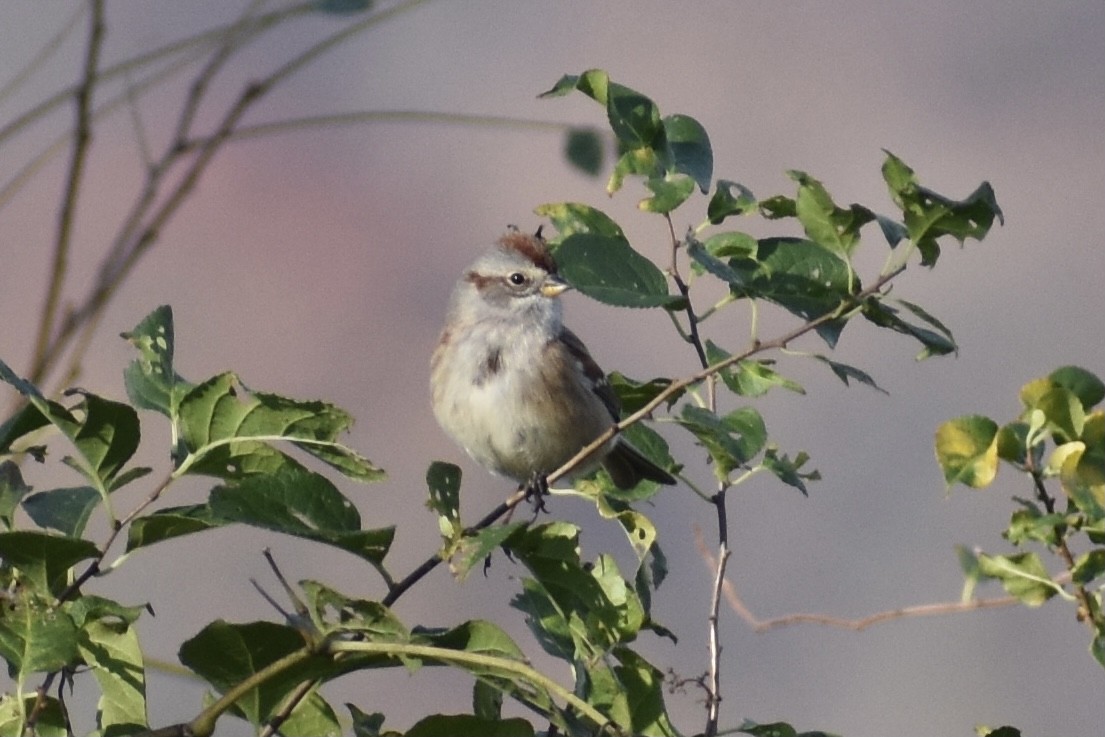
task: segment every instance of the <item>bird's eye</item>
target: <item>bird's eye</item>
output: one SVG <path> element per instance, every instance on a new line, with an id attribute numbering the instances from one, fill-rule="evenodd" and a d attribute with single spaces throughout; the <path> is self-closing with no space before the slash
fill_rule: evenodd
<path id="1" fill-rule="evenodd" d="M 515 286 L 522 286 L 527 283 L 528 280 L 525 275 L 520 272 L 514 272 L 509 275 L 508 279 L 511 284 Z"/>

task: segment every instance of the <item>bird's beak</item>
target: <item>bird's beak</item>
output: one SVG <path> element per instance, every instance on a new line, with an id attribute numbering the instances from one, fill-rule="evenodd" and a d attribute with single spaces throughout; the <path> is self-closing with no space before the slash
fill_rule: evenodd
<path id="1" fill-rule="evenodd" d="M 572 287 L 560 277 L 555 275 L 551 275 L 545 279 L 540 289 L 542 295 L 549 298 L 557 297 Z"/>

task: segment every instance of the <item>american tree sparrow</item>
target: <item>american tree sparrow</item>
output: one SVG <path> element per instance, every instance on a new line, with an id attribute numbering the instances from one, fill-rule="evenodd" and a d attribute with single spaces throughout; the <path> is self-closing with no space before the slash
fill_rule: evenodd
<path id="1" fill-rule="evenodd" d="M 540 235 L 530 236 L 512 230 L 465 271 L 453 290 L 447 321 L 431 360 L 432 406 L 438 422 L 474 460 L 492 472 L 526 483 L 556 470 L 618 420 L 618 401 L 604 374 L 578 337 L 562 324 L 561 294 L 571 287 L 558 276 L 556 264 Z M 594 462 L 575 473 L 585 473 L 601 462 L 619 488 L 631 488 L 643 479 L 674 485 L 674 478 L 651 462 L 619 435 L 596 453 Z"/>

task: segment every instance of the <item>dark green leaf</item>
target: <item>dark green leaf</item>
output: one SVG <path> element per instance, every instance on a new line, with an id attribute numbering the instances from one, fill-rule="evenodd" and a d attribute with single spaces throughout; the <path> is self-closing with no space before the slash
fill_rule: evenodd
<path id="1" fill-rule="evenodd" d="M 136 411 L 128 405 L 104 399 L 88 392 L 73 390 L 82 396 L 82 401 L 76 408 L 84 415 L 79 427 L 71 437 L 78 450 L 88 463 L 95 480 L 105 487 L 109 486 L 116 475 L 137 449 L 140 440 L 139 421 Z"/>
<path id="2" fill-rule="evenodd" d="M 131 331 L 121 335 L 138 349 L 139 355 L 125 370 L 124 376 L 128 397 L 135 406 L 160 412 L 170 418 L 174 417 L 180 400 L 192 385 L 176 374 L 173 363 L 175 343 L 172 311 L 170 306 L 161 306 L 149 314 Z"/>
<path id="3" fill-rule="evenodd" d="M 570 284 L 584 294 L 606 304 L 629 307 L 655 307 L 679 304 L 681 297 L 669 295 L 665 276 L 653 263 L 639 254 L 623 239 L 589 233 L 576 233 L 563 241 L 555 253 L 561 273 Z"/>
<path id="4" fill-rule="evenodd" d="M 707 214 L 710 223 L 716 225 L 733 215 L 742 215 L 751 211 L 756 205 L 756 200 L 751 190 L 736 182 L 722 179 L 717 181 L 715 192 L 708 203 Z"/>
<path id="5" fill-rule="evenodd" d="M 473 713 L 482 720 L 499 721 L 502 717 L 503 692 L 481 680 L 476 680 L 473 687 Z"/>
<path id="6" fill-rule="evenodd" d="M 611 386 L 618 396 L 620 402 L 623 415 L 633 414 L 647 404 L 671 384 L 671 379 L 660 377 L 642 383 L 629 378 L 618 372 L 613 372 L 607 377 Z M 667 402 L 668 409 L 682 396 L 683 392 L 676 392 Z"/>
<path id="7" fill-rule="evenodd" d="M 336 15 L 347 15 L 368 11 L 373 5 L 373 0 L 315 0 L 315 9 L 321 12 Z"/>
<path id="8" fill-rule="evenodd" d="M 68 570 L 81 561 L 99 556 L 100 552 L 94 543 L 86 540 L 63 537 L 43 532 L 23 531 L 0 532 L 0 559 L 21 570 L 40 595 L 58 591 L 65 586 Z"/>
<path id="9" fill-rule="evenodd" d="M 23 508 L 38 526 L 55 530 L 69 537 L 76 538 L 80 537 L 89 518 L 101 499 L 99 492 L 91 487 L 84 486 L 71 488 L 61 488 L 34 494 L 23 500 Z"/>
<path id="10" fill-rule="evenodd" d="M 0 520 L 9 531 L 13 525 L 14 511 L 22 500 L 33 488 L 25 484 L 18 465 L 11 461 L 5 460 L 0 463 Z"/>
<path id="11" fill-rule="evenodd" d="M 0 380 L 11 385 L 28 400 L 29 405 L 0 426 L 0 452 L 7 452 L 13 442 L 23 436 L 48 424 L 53 424 L 69 438 L 73 438 L 80 427 L 78 421 L 66 408 L 51 400 L 47 400 L 33 384 L 14 373 L 7 364 L 0 360 Z"/>
<path id="12" fill-rule="evenodd" d="M 220 519 L 243 523 L 319 542 L 343 549 L 376 565 L 381 565 L 394 537 L 394 526 L 362 531 L 360 516 L 355 506 L 323 476 L 311 472 L 288 470 L 272 476 L 256 475 L 243 479 L 232 486 L 221 486 L 212 490 L 209 503 L 213 514 Z"/>
<path id="13" fill-rule="evenodd" d="M 885 390 L 878 386 L 872 377 L 865 372 L 855 367 L 839 362 L 834 361 L 822 355 L 814 355 L 813 357 L 829 366 L 835 375 L 842 380 L 845 385 L 849 385 L 850 380 L 855 380 L 867 385 L 884 394 L 889 394 Z"/>
<path id="14" fill-rule="evenodd" d="M 738 729 L 738 731 L 758 737 L 797 737 L 797 731 L 789 724 L 781 722 L 765 724 L 759 724 L 746 720 Z"/>
<path id="15" fill-rule="evenodd" d="M 593 128 L 573 128 L 566 133 L 564 147 L 564 154 L 569 163 L 583 173 L 593 177 L 598 175 L 601 170 L 605 152 L 602 138 L 597 130 Z"/>
<path id="16" fill-rule="evenodd" d="M 650 98 L 626 86 L 609 81 L 606 88 L 607 94 L 606 104 L 609 124 L 616 137 L 623 147 L 630 150 L 645 148 L 662 152 L 666 143 L 665 128 L 657 106 Z"/>
<path id="17" fill-rule="evenodd" d="M 820 475 L 818 471 L 802 472 L 801 468 L 810 459 L 805 452 L 799 452 L 792 461 L 787 454 L 780 454 L 776 448 L 768 447 L 764 454 L 763 465 L 784 483 L 798 489 L 804 496 L 808 496 L 808 491 L 804 482 L 820 480 Z"/>
<path id="18" fill-rule="evenodd" d="M 1068 390 L 1078 398 L 1085 410 L 1089 409 L 1100 402 L 1105 398 L 1105 383 L 1094 374 L 1077 366 L 1064 366 L 1049 374 L 1048 379 L 1055 385 Z"/>
<path id="19" fill-rule="evenodd" d="M 303 638 L 293 627 L 267 622 L 235 624 L 215 619 L 195 636 L 182 644 L 179 653 L 180 662 L 208 682 L 217 690 L 224 693 L 278 660 L 306 647 Z M 276 709 L 291 690 L 305 677 L 304 668 L 290 668 L 261 682 L 237 701 L 236 706 L 252 724 L 259 725 Z"/>
<path id="20" fill-rule="evenodd" d="M 522 718 L 495 719 L 486 719 L 472 715 L 449 715 L 435 714 L 419 720 L 405 733 L 405 737 L 531 737 L 535 734 L 532 726 Z"/>
<path id="21" fill-rule="evenodd" d="M 426 474 L 426 481 L 429 492 L 428 506 L 438 515 L 442 534 L 448 541 L 460 535 L 462 528 L 459 506 L 459 493 L 462 475 L 461 469 L 454 464 L 434 460 L 429 467 Z"/>
<path id="22" fill-rule="evenodd" d="M 757 203 L 760 212 L 763 217 L 770 219 L 779 219 L 797 217 L 797 208 L 795 200 L 783 195 L 775 195 Z"/>
<path id="23" fill-rule="evenodd" d="M 203 531 L 228 524 L 228 521 L 217 517 L 206 504 L 178 507 L 166 508 L 132 521 L 128 531 L 127 552 L 167 540 Z"/>
<path id="24" fill-rule="evenodd" d="M 909 237 L 908 229 L 902 224 L 897 221 L 881 215 L 876 215 L 876 220 L 882 231 L 891 249 L 896 248 L 899 243 Z"/>
<path id="25" fill-rule="evenodd" d="M 886 152 L 887 156 L 883 166 L 883 175 L 894 201 L 902 210 L 910 239 L 915 243 L 922 255 L 922 265 L 933 266 L 941 253 L 937 239 L 947 234 L 962 242 L 969 237 L 980 240 L 987 234 L 995 218 L 1003 223 L 1003 216 L 989 182 L 984 182 L 964 200 L 956 201 L 920 186 L 912 169 L 890 152 Z"/>
<path id="26" fill-rule="evenodd" d="M 757 261 L 735 260 L 730 263 L 744 280 L 744 288 L 733 290 L 739 295 L 766 299 L 775 303 L 805 320 L 812 320 L 835 311 L 859 289 L 859 284 L 847 263 L 830 250 L 809 240 L 790 238 L 769 238 L 759 241 Z M 819 325 L 816 331 L 830 346 L 834 346 L 844 325 L 843 318 Z"/>
<path id="27" fill-rule="evenodd" d="M 736 291 L 742 291 L 746 286 L 747 275 L 735 269 L 725 261 L 711 253 L 705 245 L 689 234 L 685 241 L 685 248 L 688 255 L 701 269 L 724 281 Z"/>
<path id="28" fill-rule="evenodd" d="M 1077 585 L 1086 585 L 1091 583 L 1105 572 L 1105 549 L 1099 548 L 1080 555 L 1071 570 L 1072 582 Z"/>
<path id="29" fill-rule="evenodd" d="M 862 314 L 869 321 L 874 324 L 914 338 L 923 345 L 923 350 L 917 355 L 917 359 L 921 360 L 934 356 L 956 353 L 958 348 L 951 336 L 945 331 L 939 332 L 915 325 L 899 317 L 899 311 L 882 301 L 870 298 L 864 304 Z"/>
<path id="30" fill-rule="evenodd" d="M 704 194 L 709 191 L 713 168 L 712 147 L 706 130 L 699 122 L 690 116 L 677 114 L 664 117 L 663 125 L 668 146 L 668 157 L 671 161 L 670 170 L 690 176 Z"/>
<path id="31" fill-rule="evenodd" d="M 103 621 L 125 625 L 132 625 L 138 620 L 143 612 L 147 611 L 145 606 L 125 606 L 114 600 L 87 594 L 83 594 L 79 597 L 65 602 L 60 607 L 68 613 L 77 627 L 82 628 L 87 624 L 94 621 Z"/>
<path id="32" fill-rule="evenodd" d="M 385 719 L 385 715 L 379 712 L 369 713 L 364 712 L 354 705 L 350 703 L 344 704 L 350 712 L 352 722 L 354 737 L 381 737 L 381 732 Z"/>

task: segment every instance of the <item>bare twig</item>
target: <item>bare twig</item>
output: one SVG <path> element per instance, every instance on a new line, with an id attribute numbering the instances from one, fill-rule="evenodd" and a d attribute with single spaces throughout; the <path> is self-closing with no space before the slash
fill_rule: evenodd
<path id="1" fill-rule="evenodd" d="M 90 11 L 88 44 L 82 81 L 76 90 L 75 99 L 76 110 L 71 159 L 60 210 L 49 284 L 40 319 L 30 373 L 32 382 L 42 378 L 68 267 L 68 259 L 79 191 L 92 133 L 90 115 L 92 94 L 97 81 L 97 69 L 104 33 L 103 0 L 93 0 Z"/>
<path id="2" fill-rule="evenodd" d="M 725 580 L 722 585 L 724 595 L 731 609 L 756 632 L 764 632 L 772 629 L 799 624 L 814 624 L 856 631 L 862 631 L 873 625 L 904 618 L 945 615 L 949 614 L 1010 606 L 1020 603 L 1018 598 L 1011 596 L 917 605 L 878 612 L 858 619 L 848 619 L 813 613 L 796 613 L 768 619 L 761 619 L 755 616 L 744 603 L 731 581 Z M 694 532 L 698 551 L 704 561 L 712 570 L 717 563 L 705 542 L 700 530 L 696 528 Z"/>

